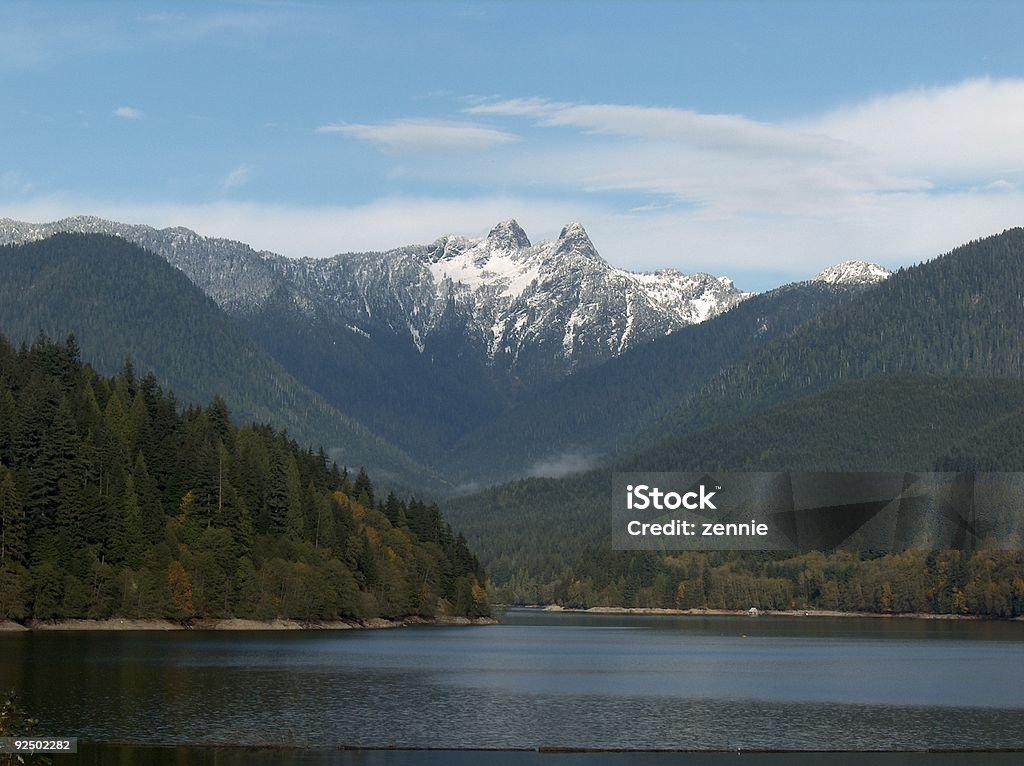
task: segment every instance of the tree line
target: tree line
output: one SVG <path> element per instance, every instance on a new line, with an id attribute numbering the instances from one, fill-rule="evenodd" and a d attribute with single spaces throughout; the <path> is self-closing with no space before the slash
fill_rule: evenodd
<path id="1" fill-rule="evenodd" d="M 647 552 L 617 552 L 593 547 L 584 552 L 574 566 L 545 588 L 528 579 L 508 582 L 499 595 L 513 603 L 555 603 L 574 608 L 601 606 L 694 609 L 827 610 L 889 614 L 920 613 L 1010 618 L 1024 615 L 1024 552 L 992 550 L 960 551 L 907 550 L 893 553 L 837 551 L 802 554 L 734 552 L 689 552 L 666 555 Z"/>

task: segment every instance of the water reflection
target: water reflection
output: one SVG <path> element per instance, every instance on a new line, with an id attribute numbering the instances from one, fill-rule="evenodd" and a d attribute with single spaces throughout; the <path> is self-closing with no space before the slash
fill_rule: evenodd
<path id="1" fill-rule="evenodd" d="M 907 750 L 927 748 L 1024 747 L 1024 624 L 838 619 L 667 618 L 513 612 L 502 626 L 487 628 L 414 628 L 397 631 L 281 633 L 42 633 L 0 635 L 0 688 L 14 686 L 50 733 L 101 741 L 263 745 L 464 748 L 533 748 L 546 746 L 608 748 Z"/>

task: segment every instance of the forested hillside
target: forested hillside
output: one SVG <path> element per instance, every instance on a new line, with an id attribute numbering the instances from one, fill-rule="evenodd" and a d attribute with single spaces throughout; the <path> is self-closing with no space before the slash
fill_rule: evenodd
<path id="1" fill-rule="evenodd" d="M 338 461 L 363 464 L 386 476 L 392 485 L 442 489 L 446 485 L 396 448 L 340 412 L 300 382 L 258 346 L 219 308 L 181 273 L 159 257 L 119 238 L 100 234 L 57 234 L 47 239 L 18 246 L 0 246 L 0 331 L 15 343 L 32 342 L 41 330 L 58 339 L 74 333 L 85 357 L 102 373 L 116 374 L 129 354 L 140 369 L 150 370 L 184 402 L 204 404 L 219 392 L 231 392 L 233 410 L 242 422 L 266 422 L 287 430 L 305 442 L 320 444 Z"/>
<path id="2" fill-rule="evenodd" d="M 342 313 L 325 311 L 310 315 L 295 311 L 295 304 L 301 298 L 283 288 L 268 296 L 257 310 L 233 313 L 236 321 L 250 337 L 305 384 L 343 412 L 354 413 L 374 431 L 447 477 L 449 465 L 445 452 L 461 433 L 483 426 L 507 406 L 508 393 L 482 361 L 465 352 L 464 319 L 455 312 L 425 340 L 422 353 L 407 336 L 396 335 L 385 320 L 364 320 L 365 335 L 350 330 Z"/>
<path id="3" fill-rule="evenodd" d="M 837 551 L 829 553 L 815 552 L 799 556 L 768 553 L 678 553 L 661 557 L 647 552 L 617 553 L 597 548 L 586 551 L 578 560 L 571 577 L 561 578 L 555 585 L 550 597 L 559 604 L 580 608 L 603 605 L 695 609 L 771 610 L 816 609 L 895 615 L 902 614 L 969 615 L 999 618 L 1024 616 L 1024 555 L 1019 551 L 981 550 L 972 552 L 912 550 L 890 553 Z"/>
<path id="4" fill-rule="evenodd" d="M 895 588 L 894 562 L 917 562 L 912 554 L 866 554 L 862 568 L 849 566 L 849 554 L 794 556 L 787 554 L 691 553 L 668 556 L 610 551 L 612 470 L 675 471 L 816 470 L 827 471 L 956 470 L 978 464 L 986 470 L 1024 470 L 1019 448 L 999 452 L 981 447 L 997 436 L 1005 446 L 1024 415 L 1024 381 L 902 376 L 852 383 L 773 408 L 744 420 L 693 433 L 686 439 L 659 446 L 611 468 L 561 480 L 537 479 L 515 482 L 454 502 L 448 515 L 465 530 L 509 602 L 553 602 L 577 605 L 668 606 L 738 608 L 841 608 L 883 611 L 879 588 L 887 581 Z M 1020 554 L 979 553 L 984 579 L 963 608 L 971 612 L 1002 615 L 987 608 L 992 578 L 1021 566 Z M 801 590 L 806 562 L 819 562 L 829 575 L 817 587 Z M 971 556 L 959 555 L 956 586 L 967 594 Z M 895 611 L 934 611 L 917 596 L 896 601 Z M 1000 603 L 1006 603 L 1014 578 L 996 582 Z M 689 582 L 678 602 L 679 584 L 697 578 L 703 585 Z M 834 580 L 826 598 L 823 583 Z M 839 603 L 833 587 L 846 594 Z M 944 581 L 947 594 L 954 585 Z"/>
<path id="5" fill-rule="evenodd" d="M 264 425 L 235 426 L 224 399 L 216 398 L 207 406 L 180 408 L 172 394 L 164 394 L 152 373 L 139 377 L 128 364 L 116 378 L 103 377 L 81 361 L 74 337 L 61 345 L 43 338 L 17 350 L 0 337 L 0 616 L 17 620 L 74 617 L 163 617 L 184 620 L 196 617 L 293 618 L 307 620 L 449 614 L 476 616 L 488 613 L 483 570 L 461 537 L 453 534 L 436 505 L 378 495 L 365 471 L 353 476 L 328 460 L 326 453 L 301 447 L 286 433 Z"/>
<path id="6" fill-rule="evenodd" d="M 449 472 L 470 481 L 495 480 L 525 475 L 531 468 L 543 475 L 543 463 L 555 463 L 567 453 L 582 457 L 607 458 L 631 443 L 635 434 L 654 423 L 707 382 L 759 346 L 785 334 L 819 314 L 860 294 L 866 287 L 808 282 L 786 286 L 749 298 L 722 314 L 632 349 L 601 364 L 584 369 L 556 383 L 524 393 L 512 406 L 483 426 L 465 435 L 445 459 Z"/>
<path id="7" fill-rule="evenodd" d="M 678 439 L 698 429 L 744 417 L 766 407 L 842 383 L 871 377 L 910 374 L 954 375 L 976 377 L 1024 377 L 1024 229 L 1018 228 L 965 245 L 932 261 L 900 271 L 875 288 L 795 329 L 791 334 L 758 348 L 637 438 L 637 447 Z"/>
<path id="8" fill-rule="evenodd" d="M 828 566 L 830 590 L 800 591 L 801 569 L 765 569 L 757 556 L 692 554 L 666 558 L 609 552 L 611 471 L 908 470 L 1024 470 L 1019 426 L 1024 406 L 1024 230 L 1016 229 L 963 246 L 933 261 L 909 269 L 761 345 L 708 382 L 654 426 L 635 435 L 631 453 L 607 469 L 562 480 L 517 481 L 455 502 L 451 514 L 464 527 L 508 599 L 514 601 L 583 601 L 589 603 L 675 605 L 680 583 L 718 571 L 719 584 L 689 582 L 679 603 L 742 608 L 765 604 L 834 605 L 840 592 L 842 608 L 935 610 L 949 605 L 949 598 L 922 600 L 922 587 L 894 607 L 860 576 L 896 561 L 893 556 L 870 556 L 854 569 Z M 962 558 L 955 581 L 942 581 L 947 597 L 954 585 L 965 599 L 956 608 L 984 614 L 1019 614 L 1018 575 L 980 553 Z M 890 572 L 883 581 L 908 583 L 923 575 L 910 564 L 898 577 Z M 752 587 L 765 603 L 750 603 Z M 682 557 L 690 564 L 673 569 Z M 917 561 L 910 553 L 899 561 Z"/>
<path id="9" fill-rule="evenodd" d="M 553 381 L 728 309 L 746 297 L 730 280 L 705 274 L 686 275 L 670 269 L 638 275 L 613 267 L 600 256 L 580 223 L 566 226 L 557 241 L 533 244 L 515 220 L 500 221 L 485 238 L 471 240 L 457 235 L 444 236 L 428 245 L 411 245 L 384 252 L 349 253 L 326 259 L 288 258 L 254 250 L 243 243 L 204 237 L 184 228 L 160 229 L 79 216 L 42 225 L 0 218 L 0 242 L 21 243 L 63 232 L 116 235 L 162 257 L 181 271 L 247 333 L 251 340 L 324 400 L 415 458 L 447 475 L 447 452 L 459 438 L 481 427 L 505 411 L 518 392 Z M 476 481 L 483 477 L 462 475 L 460 481 Z"/>

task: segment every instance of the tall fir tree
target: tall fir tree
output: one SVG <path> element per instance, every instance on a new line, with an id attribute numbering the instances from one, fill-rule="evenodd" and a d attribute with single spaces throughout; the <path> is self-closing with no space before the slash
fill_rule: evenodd
<path id="1" fill-rule="evenodd" d="M 19 500 L 12 473 L 0 465 L 0 563 L 8 561 L 24 564 L 27 559 L 26 527 L 24 513 Z"/>

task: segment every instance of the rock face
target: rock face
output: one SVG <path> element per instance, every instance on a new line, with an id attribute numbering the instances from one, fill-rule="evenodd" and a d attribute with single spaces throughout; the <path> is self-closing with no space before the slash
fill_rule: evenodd
<path id="1" fill-rule="evenodd" d="M 159 254 L 179 269 L 229 313 L 244 316 L 258 314 L 270 301 L 314 322 L 393 347 L 402 340 L 421 355 L 440 344 L 477 357 L 497 374 L 526 385 L 544 383 L 686 326 L 709 319 L 747 298 L 728 278 L 666 270 L 638 274 L 612 267 L 598 253 L 582 225 L 570 222 L 556 240 L 534 244 L 515 220 L 500 222 L 482 240 L 448 235 L 428 245 L 409 246 L 382 253 L 345 254 L 325 259 L 290 259 L 229 240 L 203 237 L 185 228 L 158 229 L 77 216 L 46 225 L 0 220 L 0 244 L 40 239 L 58 231 L 97 232 L 117 235 Z"/>

